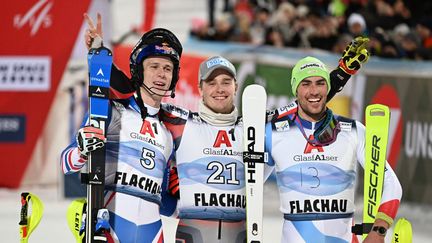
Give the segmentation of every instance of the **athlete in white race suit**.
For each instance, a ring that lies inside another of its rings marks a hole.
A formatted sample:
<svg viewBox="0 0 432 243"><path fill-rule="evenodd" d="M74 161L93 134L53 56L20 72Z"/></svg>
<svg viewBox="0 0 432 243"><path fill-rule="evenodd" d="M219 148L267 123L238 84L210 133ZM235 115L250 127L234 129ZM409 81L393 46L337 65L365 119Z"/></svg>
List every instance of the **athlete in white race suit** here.
<svg viewBox="0 0 432 243"><path fill-rule="evenodd" d="M220 56L214 56L201 63L199 71L199 88L201 95L198 112L192 112L170 105L164 106L164 114L162 118L172 133L175 143L175 160L179 179L179 197L177 205L177 213L180 220L177 228L176 242L213 243L231 242L240 243L245 241L245 228L244 224L245 214L244 169L242 159L242 126L237 109L234 105L234 98L237 90L236 71L232 63ZM171 191L178 190L171 176L172 186Z"/></svg>
<svg viewBox="0 0 432 243"><path fill-rule="evenodd" d="M88 152L105 145L106 149L106 161L105 198L104 207L108 209L110 213L109 223L111 228L110 232L112 239L108 242L136 243L163 242L162 225L159 210L161 203L162 182L166 171L169 159L173 152L173 141L170 133L159 118L159 113L161 98L169 91L174 92L175 86L178 79L179 59L182 51L181 45L177 38L169 30L158 28L145 33L133 50L130 57L132 80L137 90L136 95L126 99L111 101L109 119L106 128L106 137L104 137L102 131L88 125L88 118L78 132L77 139L62 152L61 159L61 166L64 173L68 174L83 170L86 164Z"/></svg>
<svg viewBox="0 0 432 243"><path fill-rule="evenodd" d="M358 242L357 238L351 232L354 210L354 197L358 166L364 167L365 159L365 127L360 122L340 116L333 115L330 109L326 108L326 98L330 85L328 71L322 62L315 58L307 57L298 62L292 70L292 92L297 98L296 102L278 109L272 121L266 125L266 150L271 155L269 165L274 165L280 198L280 210L284 215L283 234L281 242L290 243ZM382 199L374 226L389 228L395 218L401 197L402 191L401 186L392 168L386 162ZM385 237L372 230L364 242L383 242Z"/></svg>

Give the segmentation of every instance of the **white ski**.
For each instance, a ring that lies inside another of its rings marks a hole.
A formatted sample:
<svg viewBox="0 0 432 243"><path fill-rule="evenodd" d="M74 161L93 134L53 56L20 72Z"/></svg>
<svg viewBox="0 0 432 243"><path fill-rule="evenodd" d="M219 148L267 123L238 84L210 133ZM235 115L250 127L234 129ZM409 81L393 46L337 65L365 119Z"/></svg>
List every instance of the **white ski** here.
<svg viewBox="0 0 432 243"><path fill-rule="evenodd" d="M264 173L264 141L265 129L266 107L267 96L264 87L254 84L246 87L242 96L242 106L244 133L243 139L244 141L244 148L243 157L245 169L246 206L247 238L247 243L259 243L263 242L263 195Z"/></svg>

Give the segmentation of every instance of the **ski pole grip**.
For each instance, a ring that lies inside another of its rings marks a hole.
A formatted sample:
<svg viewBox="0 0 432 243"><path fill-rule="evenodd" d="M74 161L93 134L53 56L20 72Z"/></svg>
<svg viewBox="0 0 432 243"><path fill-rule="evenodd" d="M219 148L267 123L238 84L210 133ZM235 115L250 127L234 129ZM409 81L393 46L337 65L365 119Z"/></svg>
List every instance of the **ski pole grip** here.
<svg viewBox="0 0 432 243"><path fill-rule="evenodd" d="M21 207L20 220L19 225L27 225L28 221L27 219L28 209L28 204L27 197L29 194L28 192L24 192L22 193L21 194Z"/></svg>

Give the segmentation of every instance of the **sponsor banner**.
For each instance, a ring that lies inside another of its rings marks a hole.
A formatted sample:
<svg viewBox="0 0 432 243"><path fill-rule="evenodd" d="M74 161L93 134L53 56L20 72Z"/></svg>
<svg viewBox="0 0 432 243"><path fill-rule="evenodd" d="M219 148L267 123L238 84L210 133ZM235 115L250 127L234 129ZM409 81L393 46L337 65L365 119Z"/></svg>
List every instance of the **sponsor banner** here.
<svg viewBox="0 0 432 243"><path fill-rule="evenodd" d="M391 122L390 127L387 158L397 174L403 188L404 200L425 203L432 203L432 197L430 197L430 189L432 185L428 172L432 170L432 105L432 80L421 78L371 75L367 77L368 81L365 94L365 105L373 103L380 103L389 106L391 113Z"/></svg>
<svg viewBox="0 0 432 243"><path fill-rule="evenodd" d="M10 155L2 158L8 160L4 169L5 173L0 177L0 187L10 187L15 188L19 187L32 155L37 141L41 134L53 101L59 83L71 54L81 26L83 22L83 13L87 11L91 0L75 1L41 0L30 0L26 1L8 1L6 10L0 16L0 28L3 34L0 41L0 111L4 114L21 114L25 119L25 127L23 137L16 137L20 139L24 138L22 142L2 142L0 153ZM58 123L66 122L59 118Z"/></svg>
<svg viewBox="0 0 432 243"><path fill-rule="evenodd" d="M49 91L51 84L51 58L48 56L36 57L38 56L0 56L0 91Z"/></svg>
<svg viewBox="0 0 432 243"><path fill-rule="evenodd" d="M27 118L23 115L0 115L0 143L21 143L25 142L26 119Z"/></svg>

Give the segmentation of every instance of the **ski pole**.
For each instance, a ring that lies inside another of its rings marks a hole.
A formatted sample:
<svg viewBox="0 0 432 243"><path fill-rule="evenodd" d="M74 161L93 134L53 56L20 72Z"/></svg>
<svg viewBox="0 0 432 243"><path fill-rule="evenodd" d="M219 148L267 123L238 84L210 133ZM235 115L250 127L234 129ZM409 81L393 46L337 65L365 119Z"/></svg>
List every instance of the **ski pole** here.
<svg viewBox="0 0 432 243"><path fill-rule="evenodd" d="M44 208L42 201L35 195L31 193L27 192L23 192L21 195L21 209L19 226L20 228L20 243L27 243L29 237L34 230L38 225L42 217ZM28 216L29 208L29 204L31 201L31 214L32 215Z"/></svg>

